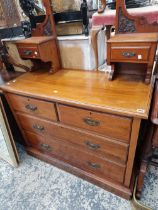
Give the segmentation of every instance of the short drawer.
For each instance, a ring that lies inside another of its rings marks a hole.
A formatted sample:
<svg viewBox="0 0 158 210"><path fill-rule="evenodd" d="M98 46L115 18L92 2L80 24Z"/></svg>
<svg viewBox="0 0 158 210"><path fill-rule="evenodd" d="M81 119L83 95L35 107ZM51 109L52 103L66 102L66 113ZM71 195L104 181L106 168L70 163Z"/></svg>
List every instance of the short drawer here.
<svg viewBox="0 0 158 210"><path fill-rule="evenodd" d="M132 62L130 61L137 62L148 62L149 60L150 46L141 46L136 47L136 46L134 47L130 46L132 47L124 46L126 47L117 46L113 46L111 49L111 61L117 61L121 62L119 61Z"/></svg>
<svg viewBox="0 0 158 210"><path fill-rule="evenodd" d="M94 155L89 154L72 146L73 145L65 144L63 143L54 138L49 139L46 137L39 136L35 134L28 132L25 133L25 134L30 146L36 149L41 151L43 153L49 154L49 155L61 160L61 158L64 162L68 162L69 164L88 172L93 174L104 179L109 178L118 182L123 183L126 166L122 164L118 164L114 162L104 159L99 158Z"/></svg>
<svg viewBox="0 0 158 210"><path fill-rule="evenodd" d="M55 121L57 121L57 117L56 113L55 104L51 102L48 102L35 99L28 97L21 96L13 94L7 93L6 96L13 109L16 111L18 111L30 114L36 116L44 118Z"/></svg>
<svg viewBox="0 0 158 210"><path fill-rule="evenodd" d="M32 117L28 115L17 113L17 116L20 123L23 129L43 136L47 136L54 137L63 141L73 144L83 150L87 152L90 152L98 156L105 157L118 162L126 163L128 153L128 149L129 145L121 142L116 141L112 139L102 137L97 135L93 135L87 132L84 132L80 130L74 129L69 128L69 127L54 123L34 117Z"/></svg>
<svg viewBox="0 0 158 210"><path fill-rule="evenodd" d="M49 121L32 116L20 113L17 113L16 115L19 123L20 123L21 126L24 130L32 132L38 134L42 136L50 135L52 136L54 132L54 130L52 128L53 123Z"/></svg>
<svg viewBox="0 0 158 210"><path fill-rule="evenodd" d="M95 132L114 138L119 139L124 142L129 142L129 141L131 130L132 118L122 117L115 115L108 114L82 109L76 108L63 105L58 105L59 116L60 120L62 123L70 125L81 128Z"/></svg>
<svg viewBox="0 0 158 210"><path fill-rule="evenodd" d="M40 54L38 50L38 47L18 47L18 49L19 53L22 58L28 58L26 59L30 58L31 60L31 58L35 59L39 59L40 58Z"/></svg>

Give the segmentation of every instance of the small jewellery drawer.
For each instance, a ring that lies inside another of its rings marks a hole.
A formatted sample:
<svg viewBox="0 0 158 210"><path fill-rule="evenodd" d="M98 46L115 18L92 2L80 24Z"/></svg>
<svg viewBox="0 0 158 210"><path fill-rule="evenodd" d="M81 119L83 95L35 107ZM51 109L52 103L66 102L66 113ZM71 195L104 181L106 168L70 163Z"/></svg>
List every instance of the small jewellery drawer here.
<svg viewBox="0 0 158 210"><path fill-rule="evenodd" d="M9 102L14 110L30 114L36 116L45 118L50 120L57 121L57 117L56 113L55 104L51 102L48 102L35 99L29 97L25 97L12 94L8 93L7 92L6 96Z"/></svg>
<svg viewBox="0 0 158 210"><path fill-rule="evenodd" d="M39 47L33 46L35 47L27 46L29 47L24 47L18 46L18 50L21 57L24 58L28 58L32 59L30 58L39 59L40 58L40 54L38 48Z"/></svg>
<svg viewBox="0 0 158 210"><path fill-rule="evenodd" d="M111 51L111 61L117 61L117 59L120 63L120 61L129 62L148 62L149 58L150 48L150 46L123 46L125 47L119 46L112 46Z"/></svg>
<svg viewBox="0 0 158 210"><path fill-rule="evenodd" d="M118 164L114 162L105 159L99 158L94 155L89 154L80 150L75 147L68 144L64 144L64 143L59 141L56 139L39 136L35 134L28 132L25 133L25 134L28 140L30 146L41 151L41 152L54 157L58 159L58 158L76 167L93 174L104 179L109 178L121 183L123 183L126 166L122 164Z"/></svg>
<svg viewBox="0 0 158 210"><path fill-rule="evenodd" d="M114 138L119 139L124 142L129 142L129 141L131 130L132 119L125 117L121 117L116 115L106 114L78 108L71 107L63 105L58 105L59 116L60 120L62 123L74 126L88 130L95 132Z"/></svg>

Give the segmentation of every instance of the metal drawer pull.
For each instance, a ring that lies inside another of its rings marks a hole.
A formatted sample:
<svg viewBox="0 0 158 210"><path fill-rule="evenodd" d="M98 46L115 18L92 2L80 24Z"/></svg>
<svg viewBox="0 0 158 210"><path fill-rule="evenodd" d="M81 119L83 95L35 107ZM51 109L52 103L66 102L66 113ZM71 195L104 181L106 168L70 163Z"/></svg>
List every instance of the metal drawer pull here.
<svg viewBox="0 0 158 210"><path fill-rule="evenodd" d="M90 149L95 150L96 150L100 148L100 145L91 143L90 141L86 141L85 143Z"/></svg>
<svg viewBox="0 0 158 210"><path fill-rule="evenodd" d="M44 127L43 126L35 125L37 124L33 125L33 128L38 131L41 132L45 131L44 130Z"/></svg>
<svg viewBox="0 0 158 210"><path fill-rule="evenodd" d="M100 124L100 122L92 119L90 118L85 118L83 119L85 123L91 126L99 126Z"/></svg>
<svg viewBox="0 0 158 210"><path fill-rule="evenodd" d="M23 51L24 55L28 56L32 54L32 51L30 50L25 50Z"/></svg>
<svg viewBox="0 0 158 210"><path fill-rule="evenodd" d="M136 56L136 53L134 52L124 52L121 54L125 57L130 58Z"/></svg>
<svg viewBox="0 0 158 210"><path fill-rule="evenodd" d="M37 109L37 107L33 105L29 104L25 106L25 108L31 111L36 111Z"/></svg>
<svg viewBox="0 0 158 210"><path fill-rule="evenodd" d="M45 144L40 144L40 148L45 150L48 151L52 151L53 150L49 145Z"/></svg>
<svg viewBox="0 0 158 210"><path fill-rule="evenodd" d="M102 167L100 165L95 163L90 162L86 162L89 164L87 165L94 169L100 169Z"/></svg>

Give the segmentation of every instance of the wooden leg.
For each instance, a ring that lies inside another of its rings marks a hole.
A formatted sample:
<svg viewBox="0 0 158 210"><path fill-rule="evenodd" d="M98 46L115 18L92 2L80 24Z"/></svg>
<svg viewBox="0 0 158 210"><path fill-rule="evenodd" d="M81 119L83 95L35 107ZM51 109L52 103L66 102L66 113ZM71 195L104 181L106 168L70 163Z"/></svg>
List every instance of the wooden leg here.
<svg viewBox="0 0 158 210"><path fill-rule="evenodd" d="M139 172L137 185L136 194L137 198L140 199L143 186L145 174L146 174L148 163L147 161L143 160L141 164L140 171Z"/></svg>
<svg viewBox="0 0 158 210"><path fill-rule="evenodd" d="M97 39L98 33L102 30L102 26L95 26L97 27L93 27L91 33L91 41L94 52L96 67L97 71L99 66L98 57L98 48Z"/></svg>
<svg viewBox="0 0 158 210"><path fill-rule="evenodd" d="M57 71L54 69L53 61L51 64L51 67L49 73L51 73L51 74Z"/></svg>
<svg viewBox="0 0 158 210"><path fill-rule="evenodd" d="M145 84L150 84L151 78L151 67L150 69L148 66L146 75L145 80Z"/></svg>
<svg viewBox="0 0 158 210"><path fill-rule="evenodd" d="M111 72L109 74L108 78L111 82L113 80L114 76L115 69L115 65L113 65L115 64L111 65Z"/></svg>

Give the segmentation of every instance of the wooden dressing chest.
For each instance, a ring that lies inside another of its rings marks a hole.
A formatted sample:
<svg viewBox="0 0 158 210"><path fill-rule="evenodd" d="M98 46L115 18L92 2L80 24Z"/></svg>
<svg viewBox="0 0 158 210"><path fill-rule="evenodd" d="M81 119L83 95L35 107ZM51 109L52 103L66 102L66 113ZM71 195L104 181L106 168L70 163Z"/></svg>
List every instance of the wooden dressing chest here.
<svg viewBox="0 0 158 210"><path fill-rule="evenodd" d="M27 151L30 154L89 181L127 199L131 198L133 183L134 162L140 128L142 119L147 119L148 115L152 91L152 84L147 86L138 77L132 81L126 77L119 77L113 81L108 81L108 77L105 73L97 72L62 70L52 75L43 71L28 73L24 75L2 87L6 97L24 137Z"/></svg>

